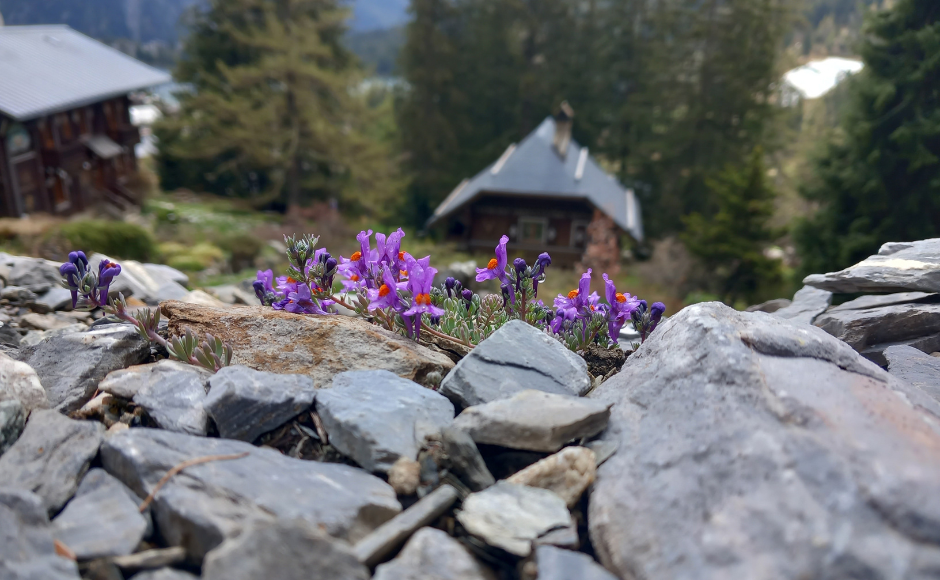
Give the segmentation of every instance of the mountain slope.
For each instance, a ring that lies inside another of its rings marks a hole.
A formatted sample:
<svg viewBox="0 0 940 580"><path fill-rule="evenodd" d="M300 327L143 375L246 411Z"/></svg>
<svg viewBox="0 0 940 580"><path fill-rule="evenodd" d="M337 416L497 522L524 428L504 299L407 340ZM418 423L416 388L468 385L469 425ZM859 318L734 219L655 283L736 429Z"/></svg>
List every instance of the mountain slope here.
<svg viewBox="0 0 940 580"><path fill-rule="evenodd" d="M409 0L352 0L351 4L354 9L354 15L349 27L354 31L367 31L393 28L404 24L408 18L407 11Z"/></svg>

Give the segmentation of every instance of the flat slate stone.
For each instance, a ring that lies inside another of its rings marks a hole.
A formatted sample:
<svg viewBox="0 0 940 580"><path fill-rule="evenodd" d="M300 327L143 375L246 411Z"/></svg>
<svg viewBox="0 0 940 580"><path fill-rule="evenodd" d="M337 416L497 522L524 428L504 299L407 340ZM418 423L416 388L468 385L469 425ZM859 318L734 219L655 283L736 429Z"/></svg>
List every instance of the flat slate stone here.
<svg viewBox="0 0 940 580"><path fill-rule="evenodd" d="M607 571L586 554L563 549L552 546L541 545L536 548L536 559L538 570L537 580L618 580L616 576Z"/></svg>
<svg viewBox="0 0 940 580"><path fill-rule="evenodd" d="M940 351L940 333L930 335L907 340L885 343L881 343L865 348L860 354L883 368L888 366L888 362L884 354L885 349L894 346L909 346L926 353L931 353Z"/></svg>
<svg viewBox="0 0 940 580"><path fill-rule="evenodd" d="M790 320L797 323L810 324L831 305L832 292L809 286L805 286L796 293L790 305L773 312L773 316Z"/></svg>
<svg viewBox="0 0 940 580"><path fill-rule="evenodd" d="M860 297L830 308L828 312L835 312L849 310L859 310L883 306L887 306L897 304L929 302L937 299L938 294L919 292L903 292L899 293L876 295L868 295Z"/></svg>
<svg viewBox="0 0 940 580"><path fill-rule="evenodd" d="M455 475L472 491L480 491L494 484L495 480L488 468L478 448L470 435L452 425L441 432L441 442L445 458L445 465L448 470Z"/></svg>
<svg viewBox="0 0 940 580"><path fill-rule="evenodd" d="M0 352L0 401L13 400L19 401L27 412L36 409L48 408L49 404L43 387L35 370L27 364L14 359Z"/></svg>
<svg viewBox="0 0 940 580"><path fill-rule="evenodd" d="M54 537L72 550L79 560L132 554L151 529L149 519L140 513L138 507L141 500L120 482L99 468L88 471L73 498L52 522Z"/></svg>
<svg viewBox="0 0 940 580"><path fill-rule="evenodd" d="M437 434L453 422L454 406L448 399L436 392L386 371L354 371L339 374L334 378L332 388L320 390L316 397L316 407L332 444L337 450L353 459L366 470L387 472L400 457L415 459L427 435Z"/></svg>
<svg viewBox="0 0 940 580"><path fill-rule="evenodd" d="M848 344L860 352L879 344L919 339L929 335L940 333L940 304L897 304L860 310L847 310L827 312L816 319L815 325Z"/></svg>
<svg viewBox="0 0 940 580"><path fill-rule="evenodd" d="M760 312L773 313L788 306L792 303L790 299L782 298L774 299L758 304L750 306L746 308L746 312Z"/></svg>
<svg viewBox="0 0 940 580"><path fill-rule="evenodd" d="M22 405L17 399L0 401L0 456L16 442L22 432L25 425L27 412Z"/></svg>
<svg viewBox="0 0 940 580"><path fill-rule="evenodd" d="M653 580L754 578L763 579L838 578L928 578L936 575L940 548L940 403L862 358L846 344L811 326L796 325L760 314L741 313L716 302L689 306L672 317L626 362L621 372L601 385L589 398L613 405L609 426L601 438L619 443L618 452L599 467L591 494L587 521L597 559L618 577Z"/></svg>
<svg viewBox="0 0 940 580"><path fill-rule="evenodd" d="M463 358L443 380L440 391L460 408L471 406L511 397L520 391L532 389L555 394L578 396L584 395L592 386L584 360L547 334L522 321L514 320L506 324L472 350L469 355Z"/></svg>
<svg viewBox="0 0 940 580"><path fill-rule="evenodd" d="M0 457L0 486L14 487L29 490L40 496L49 515L54 515L71 498L92 461L97 454L103 437L104 427L99 423L72 420L55 411L47 410L36 410L31 413L22 434L13 446Z"/></svg>
<svg viewBox="0 0 940 580"><path fill-rule="evenodd" d="M532 543L546 533L571 526L571 517L564 501L554 492L500 481L485 490L471 494L465 499L462 509L457 515L457 519L469 533L483 540L488 544L520 557L526 557L531 553Z"/></svg>
<svg viewBox="0 0 940 580"><path fill-rule="evenodd" d="M79 572L75 563L56 554L46 509L40 497L26 490L0 487L0 577L4 580L79 580Z"/></svg>
<svg viewBox="0 0 940 580"><path fill-rule="evenodd" d="M911 385L923 391L940 402L940 358L934 357L909 346L893 346L886 349L884 353L888 363L888 370L890 374Z"/></svg>
<svg viewBox="0 0 940 580"><path fill-rule="evenodd" d="M857 264L838 272L809 275L804 280L804 284L837 293L894 292L919 291L928 292L940 292L940 238L911 242L893 242L884 244L876 255L870 257Z"/></svg>
<svg viewBox="0 0 940 580"><path fill-rule="evenodd" d="M213 455L250 454L238 459L211 462L189 467L168 482L156 496L152 507L155 525L167 545L185 547L193 561L198 563L207 552L254 523L285 519L302 519L336 537L355 542L402 510L391 487L380 479L354 467L294 459L271 449L261 448L239 441L200 437L146 428L135 428L109 435L102 447L102 463L105 469L143 498L150 493L165 473L183 461Z"/></svg>
<svg viewBox="0 0 940 580"><path fill-rule="evenodd" d="M251 442L262 434L281 426L289 420L312 406L316 391L313 380L305 375L282 375L259 371L243 366L230 366L220 370L209 379L210 392L203 405L215 422L222 437Z"/></svg>
<svg viewBox="0 0 940 580"><path fill-rule="evenodd" d="M369 570L358 561L348 545L338 540L331 538L302 519L261 524L251 527L238 536L227 540L207 554L203 566L203 580L256 580L264 578L275 578L279 580L368 580L370 576Z"/></svg>
<svg viewBox="0 0 940 580"><path fill-rule="evenodd" d="M63 412L70 412L78 409L91 399L99 383L110 372L140 363L150 355L150 343L141 338L134 327L128 324L113 324L92 329L86 332L71 332L54 335L34 346L21 348L16 354L16 358L28 364L36 371L52 407Z"/></svg>
<svg viewBox="0 0 940 580"><path fill-rule="evenodd" d="M176 333L187 327L202 335L207 332L231 344L234 351L233 364L248 366L253 369L283 374L303 374L312 378L317 388L329 386L338 373L354 370L387 370L399 376L422 384L431 377L445 375L455 364L445 355L431 350L401 336L382 329L364 320L346 316L314 316L294 314L260 306L230 306L216 307L172 301L161 304L161 311L169 320L169 332Z"/></svg>
<svg viewBox="0 0 940 580"><path fill-rule="evenodd" d="M434 528L424 527L414 534L396 558L387 563L378 565L372 580L496 580L495 574L480 562L459 542L444 532Z"/></svg>
<svg viewBox="0 0 940 580"><path fill-rule="evenodd" d="M150 570L134 575L130 580L198 580L198 577L188 572L168 567L164 567L156 570Z"/></svg>
<svg viewBox="0 0 940 580"><path fill-rule="evenodd" d="M46 292L37 298L36 302L44 306L50 311L71 310L71 294L69 290L61 286L55 285Z"/></svg>
<svg viewBox="0 0 940 580"><path fill-rule="evenodd" d="M454 420L454 426L467 432L477 444L488 444L517 449L544 452L555 452L568 442L574 439L596 435L606 427L610 412L608 405L587 399L553 394L527 389L509 398L467 408Z"/></svg>
<svg viewBox="0 0 940 580"><path fill-rule="evenodd" d="M168 360L162 360L155 364L135 367L139 382L139 387L133 397L134 403L145 409L161 428L171 431L205 436L207 432L208 415L204 406L207 394L207 386L212 373L194 365ZM133 376L129 377L123 376L125 384L134 380Z"/></svg>

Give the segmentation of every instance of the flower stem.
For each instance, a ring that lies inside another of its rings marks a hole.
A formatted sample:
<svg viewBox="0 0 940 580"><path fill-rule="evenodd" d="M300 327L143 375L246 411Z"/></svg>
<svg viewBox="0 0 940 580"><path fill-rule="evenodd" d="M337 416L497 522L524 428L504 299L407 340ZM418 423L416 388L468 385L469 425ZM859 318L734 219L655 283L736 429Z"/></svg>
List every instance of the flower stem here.
<svg viewBox="0 0 940 580"><path fill-rule="evenodd" d="M441 333L431 328L422 321L421 326L424 330L433 335L439 338L444 339L469 348L473 349L474 347L466 342L446 334Z"/></svg>

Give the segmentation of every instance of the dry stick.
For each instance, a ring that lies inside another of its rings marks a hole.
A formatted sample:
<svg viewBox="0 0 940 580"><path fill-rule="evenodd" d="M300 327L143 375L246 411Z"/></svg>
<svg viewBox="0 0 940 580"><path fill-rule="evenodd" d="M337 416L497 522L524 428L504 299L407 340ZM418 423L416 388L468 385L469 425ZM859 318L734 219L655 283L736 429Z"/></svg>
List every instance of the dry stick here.
<svg viewBox="0 0 940 580"><path fill-rule="evenodd" d="M429 333L435 336L455 343L469 348L472 350L474 347L454 337L439 332L432 329L422 322L421 325L422 328Z"/></svg>
<svg viewBox="0 0 940 580"><path fill-rule="evenodd" d="M244 451L243 453L227 455L218 455L206 456L188 460L177 465L168 471L161 479L150 493L139 506L139 512L143 513L154 499L156 494L172 477L188 467L196 465L215 461L230 460L242 458L250 454Z"/></svg>

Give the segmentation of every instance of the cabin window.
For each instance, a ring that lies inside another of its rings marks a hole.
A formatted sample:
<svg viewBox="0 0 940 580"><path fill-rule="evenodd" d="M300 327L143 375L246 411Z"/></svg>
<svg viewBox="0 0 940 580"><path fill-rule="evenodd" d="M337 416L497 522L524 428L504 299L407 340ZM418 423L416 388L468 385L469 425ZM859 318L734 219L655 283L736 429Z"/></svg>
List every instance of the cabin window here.
<svg viewBox="0 0 940 580"><path fill-rule="evenodd" d="M32 140L29 133L23 125L19 124L14 124L7 133L6 140L8 155L12 157L30 151L32 147Z"/></svg>
<svg viewBox="0 0 940 580"><path fill-rule="evenodd" d="M548 225L546 218L528 217L522 217L519 221L518 233L520 242L525 243L545 243L547 239Z"/></svg>
<svg viewBox="0 0 940 580"><path fill-rule="evenodd" d="M59 137L60 143L64 145L72 142L75 138L71 123L67 114L60 114L55 117L55 121Z"/></svg>
<svg viewBox="0 0 940 580"><path fill-rule="evenodd" d="M582 248L586 246L587 240L587 229L589 222L585 220L574 220L571 225L570 246Z"/></svg>

